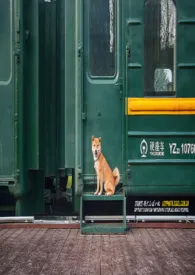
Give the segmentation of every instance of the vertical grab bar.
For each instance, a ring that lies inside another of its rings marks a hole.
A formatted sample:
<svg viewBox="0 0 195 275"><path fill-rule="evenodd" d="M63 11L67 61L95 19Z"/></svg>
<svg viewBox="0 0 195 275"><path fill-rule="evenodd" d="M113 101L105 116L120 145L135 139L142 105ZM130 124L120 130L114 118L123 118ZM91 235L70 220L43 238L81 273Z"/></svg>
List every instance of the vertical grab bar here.
<svg viewBox="0 0 195 275"><path fill-rule="evenodd" d="M83 170L82 172L83 166L83 124L82 116L83 106L83 0L76 0L76 8L75 6L76 14L76 31L75 36L76 34L75 40L76 50L75 52L76 56L75 61L76 59L75 74L76 83L75 96L75 194L81 197L83 190Z"/></svg>

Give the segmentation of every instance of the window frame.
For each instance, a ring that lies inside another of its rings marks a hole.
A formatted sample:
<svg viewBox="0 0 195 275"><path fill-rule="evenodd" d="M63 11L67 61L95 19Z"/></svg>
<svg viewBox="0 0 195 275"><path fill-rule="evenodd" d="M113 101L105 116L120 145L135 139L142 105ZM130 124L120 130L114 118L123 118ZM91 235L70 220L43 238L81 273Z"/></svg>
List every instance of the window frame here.
<svg viewBox="0 0 195 275"><path fill-rule="evenodd" d="M114 14L115 18L115 34L114 38L115 42L114 57L114 74L109 76L110 75L93 75L91 71L90 54L90 9L91 1L89 0L87 2L87 25L88 25L86 29L87 34L87 50L88 54L87 61L87 73L88 77L91 81L106 80L110 82L110 80L112 81L117 77L119 68L119 53L118 55L119 49L119 38L118 40L119 32L118 34L119 30L119 3L117 2L121 0L115 0L115 10Z"/></svg>

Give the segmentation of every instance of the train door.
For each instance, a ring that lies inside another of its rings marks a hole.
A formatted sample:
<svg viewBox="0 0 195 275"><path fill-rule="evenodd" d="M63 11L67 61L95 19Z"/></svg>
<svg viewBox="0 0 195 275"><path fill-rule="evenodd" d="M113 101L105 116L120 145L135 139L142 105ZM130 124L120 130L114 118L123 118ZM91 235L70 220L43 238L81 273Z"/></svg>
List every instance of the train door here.
<svg viewBox="0 0 195 275"><path fill-rule="evenodd" d="M91 149L91 136L102 137L102 150L112 169L116 166L119 168L121 175L123 172L122 168L123 160L123 119L124 115L123 104L123 96L122 92L123 87L121 65L122 60L121 49L121 41L119 36L121 19L119 1L115 0L84 0L84 10L83 27L84 33L83 42L84 54L83 58L84 62L83 83L83 112L82 116L83 122L83 158L84 182L89 184L94 182L94 167Z"/></svg>

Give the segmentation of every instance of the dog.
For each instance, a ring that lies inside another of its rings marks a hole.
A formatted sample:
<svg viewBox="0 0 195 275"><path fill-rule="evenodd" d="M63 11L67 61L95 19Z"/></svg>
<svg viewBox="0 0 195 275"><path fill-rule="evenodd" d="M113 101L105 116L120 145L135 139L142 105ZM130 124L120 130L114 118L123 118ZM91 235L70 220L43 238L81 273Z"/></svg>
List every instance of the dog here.
<svg viewBox="0 0 195 275"><path fill-rule="evenodd" d="M117 167L112 171L105 158L102 152L101 145L101 137L97 138L96 139L93 135L92 138L92 152L94 160L94 167L96 172L97 180L97 187L96 191L93 195L101 195L103 191L103 183L104 185L105 195L110 196L114 194L115 193L115 189L118 184L120 180L120 175L119 170Z"/></svg>

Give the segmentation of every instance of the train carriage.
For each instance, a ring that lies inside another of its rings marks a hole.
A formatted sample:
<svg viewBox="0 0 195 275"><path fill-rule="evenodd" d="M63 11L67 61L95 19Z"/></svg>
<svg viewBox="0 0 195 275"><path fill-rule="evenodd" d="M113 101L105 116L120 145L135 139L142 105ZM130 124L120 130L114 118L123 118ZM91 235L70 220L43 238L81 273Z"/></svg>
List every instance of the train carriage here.
<svg viewBox="0 0 195 275"><path fill-rule="evenodd" d="M88 220L113 220L119 217L123 224L112 228L113 232L125 231L127 219L169 220L194 219L195 211L194 201L195 191L195 130L194 119L195 111L194 84L195 68L194 39L195 21L194 15L195 3L191 0L70 0L66 1L58 0L11 0L0 2L0 141L0 178L1 216L19 216L32 215L37 217L79 215L83 233L99 231L97 227L82 222ZM120 172L120 182L114 195L110 197L93 195L96 185L93 156L91 150L91 135L102 137L102 149L112 169L117 166Z"/></svg>

